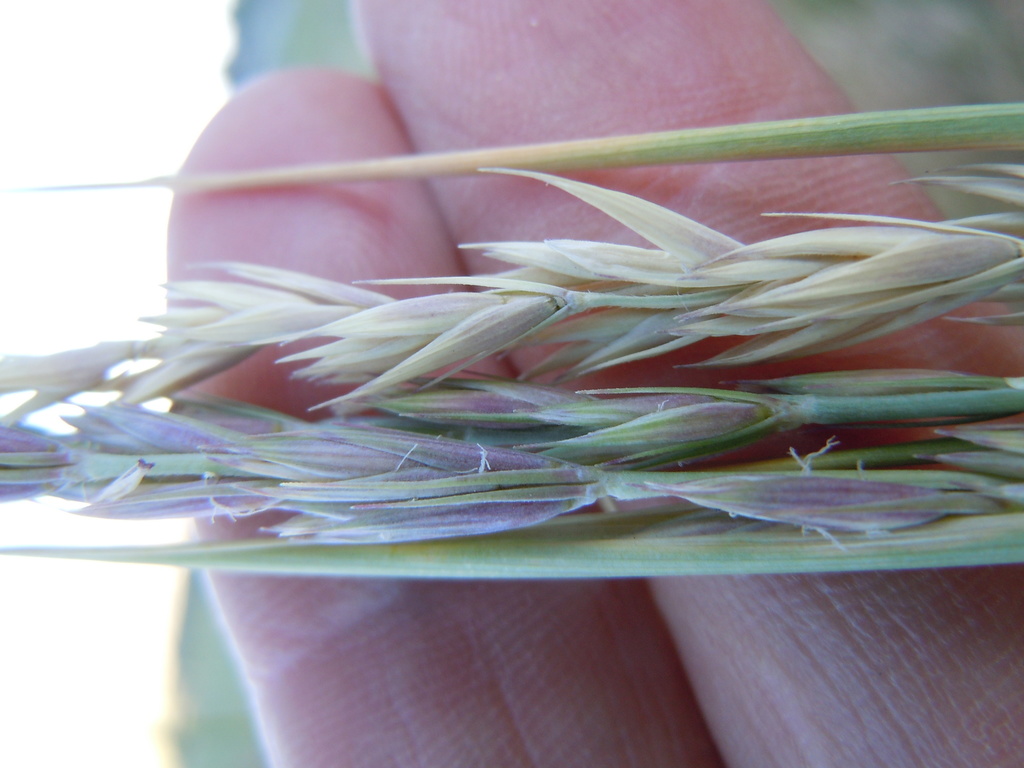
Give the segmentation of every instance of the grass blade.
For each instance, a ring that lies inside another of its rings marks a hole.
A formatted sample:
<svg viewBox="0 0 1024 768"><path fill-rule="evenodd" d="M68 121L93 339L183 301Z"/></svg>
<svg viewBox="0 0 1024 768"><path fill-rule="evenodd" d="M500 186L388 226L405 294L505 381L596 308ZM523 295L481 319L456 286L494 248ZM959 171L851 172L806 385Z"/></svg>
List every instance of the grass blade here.
<svg viewBox="0 0 1024 768"><path fill-rule="evenodd" d="M1024 149L1024 103L1011 103L887 111L804 118L716 127L698 128L604 138L395 157L343 163L274 168L242 172L160 177L138 182L60 187L64 190L155 186L190 192L467 174L489 167L541 171L560 171L650 165L972 149Z"/></svg>
<svg viewBox="0 0 1024 768"><path fill-rule="evenodd" d="M598 578L686 575L821 572L944 567L1024 562L1024 513L947 518L927 525L881 535L841 534L829 537L787 526L762 527L745 523L726 524L726 531L688 535L659 535L656 526L668 518L643 513L602 516L582 523L569 518L529 529L497 535L394 545L314 545L281 540L259 540L128 548L29 548L0 550L0 554L154 564L248 572L355 577L401 577L453 579Z"/></svg>

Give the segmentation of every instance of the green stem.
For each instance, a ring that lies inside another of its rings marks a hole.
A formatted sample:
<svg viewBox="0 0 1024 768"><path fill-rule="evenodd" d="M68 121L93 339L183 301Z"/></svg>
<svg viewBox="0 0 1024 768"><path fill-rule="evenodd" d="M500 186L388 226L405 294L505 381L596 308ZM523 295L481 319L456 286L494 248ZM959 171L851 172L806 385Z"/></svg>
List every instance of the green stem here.
<svg viewBox="0 0 1024 768"><path fill-rule="evenodd" d="M263 169L249 172L161 177L142 182L89 186L83 188L161 186L181 191L202 191L470 174L484 168L511 168L524 170L561 171L650 165L972 149L1024 149L1024 103L1015 103L875 112L805 118L716 127L688 129L616 137L395 157L345 163Z"/></svg>
<svg viewBox="0 0 1024 768"><path fill-rule="evenodd" d="M1024 412L1024 390L1006 389L998 390L935 392L895 395L856 397L844 397L808 395L792 396L776 396L795 404L800 415L807 423L822 424L836 424L926 420L954 417L995 418Z"/></svg>
<svg viewBox="0 0 1024 768"><path fill-rule="evenodd" d="M570 525L547 524L496 535L389 545L316 545L282 539L209 542L147 547L44 548L0 548L0 556L8 555L158 564L247 572L326 576L355 576L465 579L586 578L845 571L984 565L1024 562L1024 514L1012 514L957 517L880 536L838 533L829 538L810 535L796 527L784 526L750 532L741 530L690 536L650 536L642 523L630 529L589 534L587 530L621 522L614 516L579 516L565 519Z"/></svg>

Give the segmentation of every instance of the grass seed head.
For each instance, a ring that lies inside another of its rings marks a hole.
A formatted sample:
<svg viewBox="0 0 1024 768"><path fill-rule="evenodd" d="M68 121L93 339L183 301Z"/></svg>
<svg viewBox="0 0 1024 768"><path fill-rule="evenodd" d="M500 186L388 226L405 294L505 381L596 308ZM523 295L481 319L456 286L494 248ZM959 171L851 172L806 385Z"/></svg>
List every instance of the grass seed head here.
<svg viewBox="0 0 1024 768"><path fill-rule="evenodd" d="M674 495L701 506L721 510L733 515L832 531L876 532L921 525L949 514L978 514L998 512L1003 508L999 502L977 493L938 490L903 484L868 480L817 476L777 477L732 475L721 479L703 480L655 486L667 495Z"/></svg>

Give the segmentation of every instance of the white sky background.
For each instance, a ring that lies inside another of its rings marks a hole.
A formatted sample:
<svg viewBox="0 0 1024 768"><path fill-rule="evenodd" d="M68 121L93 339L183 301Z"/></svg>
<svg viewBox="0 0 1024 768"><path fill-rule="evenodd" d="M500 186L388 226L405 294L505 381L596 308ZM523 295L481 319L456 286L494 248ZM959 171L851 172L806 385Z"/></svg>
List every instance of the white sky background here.
<svg viewBox="0 0 1024 768"><path fill-rule="evenodd" d="M0 188L144 178L175 171L200 131L226 98L223 68L234 44L229 18L231 0L56 0L32 2L1 1L0 12ZM165 699L181 574L173 569L0 558L0 766L43 768L63 765L146 768L171 765L161 747L168 716ZM165 228L170 197L162 191L0 195L0 354L39 354L147 332L134 318L161 311ZM165 540L181 528L90 520L28 504L0 506L0 546L27 544L110 544Z"/></svg>

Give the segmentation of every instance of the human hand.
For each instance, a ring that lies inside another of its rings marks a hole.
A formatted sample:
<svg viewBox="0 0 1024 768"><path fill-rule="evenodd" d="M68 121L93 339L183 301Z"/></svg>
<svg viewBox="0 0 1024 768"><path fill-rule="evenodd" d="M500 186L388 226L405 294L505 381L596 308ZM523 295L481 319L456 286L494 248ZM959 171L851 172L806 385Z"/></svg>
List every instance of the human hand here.
<svg viewBox="0 0 1024 768"><path fill-rule="evenodd" d="M678 578L651 582L457 583L218 576L216 590L251 681L275 765L584 766L1011 765L1024 748L1020 717L1024 712L1024 568L822 576ZM188 170L221 170L582 137L846 111L847 107L762 2L751 0L501 0L366 0L360 10L382 78L379 87L335 73L295 72L277 75L241 93L210 126L189 160ZM618 225L560 193L520 179L474 178L420 184L389 183L185 197L176 205L171 234L172 272L203 261L243 260L284 266L344 280L487 270L482 260L456 251L457 242L558 237L621 240ZM930 209L914 189L886 185L900 173L888 159L843 159L649 169L586 174L585 179L639 194L744 240L776 234L787 224L757 217L764 210L838 210L927 217ZM926 366L1019 374L1021 361L1007 337L983 350L943 322L935 324L830 357L830 364L846 367ZM265 354L215 380L217 392L294 412L326 399L323 390L289 381ZM638 369L608 371L600 383L684 384L697 376L656 360ZM521 358L512 357L491 370L511 374Z"/></svg>

